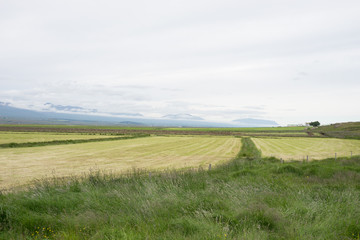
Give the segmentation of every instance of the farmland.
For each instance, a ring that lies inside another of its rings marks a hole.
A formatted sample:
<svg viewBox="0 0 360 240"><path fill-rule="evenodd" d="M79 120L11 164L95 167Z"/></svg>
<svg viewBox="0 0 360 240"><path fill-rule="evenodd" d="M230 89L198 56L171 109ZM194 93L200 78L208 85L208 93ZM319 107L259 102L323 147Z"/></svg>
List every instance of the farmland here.
<svg viewBox="0 0 360 240"><path fill-rule="evenodd" d="M277 136L296 137L300 136L307 137L324 137L320 132L311 132L303 127L283 127L261 128L175 128L143 127L131 127L97 126L77 126L55 125L0 125L0 131L15 132L37 132L60 133L94 134L111 134L144 134L167 135L202 135L225 136Z"/></svg>
<svg viewBox="0 0 360 240"><path fill-rule="evenodd" d="M4 149L0 149L0 165L3 166L0 170L0 187L23 184L32 179L53 176L61 176L78 175L84 173L88 173L90 169L99 169L118 172L141 168L150 169L179 168L196 167L206 164L215 164L232 158L239 152L241 145L241 139L232 137L210 137L200 136L196 137L183 136L163 137L159 136L155 137L109 141L90 143L86 143L67 145Z"/></svg>
<svg viewBox="0 0 360 240"><path fill-rule="evenodd" d="M42 142L58 140L70 140L87 139L104 138L108 138L113 136L105 135L98 135L80 134L50 133L28 132L0 132L0 144L11 143L15 143L36 142Z"/></svg>
<svg viewBox="0 0 360 240"><path fill-rule="evenodd" d="M218 129L149 129L75 127L23 126L17 127L3 128L1 134L3 143L16 142L23 145L6 146L0 149L0 189L5 188L0 193L0 239L302 239L360 239L360 155L360 140L350 139L331 138L316 129L308 131L284 128L284 131L264 129L231 130ZM75 136L93 139L97 137L96 142L78 142L68 140ZM44 145L25 145L32 141L42 140ZM311 161L291 161L303 159L308 154ZM282 163L279 158L289 160ZM25 127L26 133L20 133ZM337 159L333 158L336 151Z"/></svg>
<svg viewBox="0 0 360 240"><path fill-rule="evenodd" d="M0 239L225 239L346 239L351 240L360 238L359 212L360 198L360 159L357 155L351 159L343 158L302 163L296 162L281 163L275 159L267 159L253 158L254 144L243 144L237 158L227 163L215 167L210 171L169 171L154 173L151 177L147 174L135 173L128 175L112 175L95 172L79 177L44 180L38 182L27 191L18 191L0 195Z"/></svg>
<svg viewBox="0 0 360 240"><path fill-rule="evenodd" d="M307 155L310 160L316 160L335 157L335 153L339 156L351 156L351 151L353 155L360 155L360 141L358 140L337 139L329 138L300 138L253 138L253 140L259 150L261 150L263 157L270 157L272 156L280 159L281 158L285 160L300 160L307 159Z"/></svg>

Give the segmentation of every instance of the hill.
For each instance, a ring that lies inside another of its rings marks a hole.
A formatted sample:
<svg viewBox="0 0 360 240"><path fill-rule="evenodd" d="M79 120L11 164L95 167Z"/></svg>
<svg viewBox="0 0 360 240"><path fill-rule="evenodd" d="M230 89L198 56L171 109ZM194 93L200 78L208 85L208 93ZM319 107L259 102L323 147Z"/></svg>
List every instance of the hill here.
<svg viewBox="0 0 360 240"><path fill-rule="evenodd" d="M360 122L347 122L343 123L336 123L334 124L321 126L317 128L315 128L310 131L315 132L316 132L328 137L342 138L353 139L360 139Z"/></svg>

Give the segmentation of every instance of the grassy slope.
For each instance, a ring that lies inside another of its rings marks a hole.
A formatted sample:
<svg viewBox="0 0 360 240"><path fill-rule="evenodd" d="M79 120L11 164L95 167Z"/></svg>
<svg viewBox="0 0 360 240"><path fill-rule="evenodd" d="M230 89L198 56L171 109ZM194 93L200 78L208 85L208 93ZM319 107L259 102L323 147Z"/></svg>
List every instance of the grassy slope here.
<svg viewBox="0 0 360 240"><path fill-rule="evenodd" d="M339 123L323 126L321 126L312 130L313 132L320 133L328 137L344 138L355 139L360 139L360 122L349 122L345 123Z"/></svg>
<svg viewBox="0 0 360 240"><path fill-rule="evenodd" d="M282 164L275 159L259 159L257 150L249 139L243 141L243 146L236 160L208 171L169 172L152 175L137 173L127 176L114 176L95 173L82 179L56 179L52 182L41 181L31 190L0 195L0 239L180 239L359 239L360 229L360 158L329 160L306 163L292 162Z"/></svg>

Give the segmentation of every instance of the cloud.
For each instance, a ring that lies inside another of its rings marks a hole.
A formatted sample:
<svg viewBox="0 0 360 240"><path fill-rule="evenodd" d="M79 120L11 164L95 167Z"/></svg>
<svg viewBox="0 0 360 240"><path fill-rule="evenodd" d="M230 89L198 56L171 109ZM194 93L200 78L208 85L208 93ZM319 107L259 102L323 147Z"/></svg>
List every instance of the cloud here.
<svg viewBox="0 0 360 240"><path fill-rule="evenodd" d="M67 106L59 105L55 105L51 103L46 103L44 104L45 108L43 108L43 110L48 111L57 111L68 112L85 113L96 113L99 112L95 109L88 109L81 107L76 106L72 106L66 105Z"/></svg>
<svg viewBox="0 0 360 240"><path fill-rule="evenodd" d="M343 119L359 120L360 114L347 111L343 108L356 109L359 101L360 51L360 26L355 23L360 21L358 12L360 2L354 0L342 1L324 1L296 0L291 2L258 0L254 1L167 1L163 0L126 2L112 1L64 1L58 2L41 0L31 1L14 0L0 3L0 30L3 34L0 39L0 100L19 106L30 106L40 110L47 101L59 106L78 106L85 109L95 109L106 112L116 112L160 117L167 114L191 114L207 119L220 119L225 121L245 117L266 117L282 123L303 121L316 115L321 122L331 122L341 114ZM297 109L290 113L282 109ZM313 103L321 101L321 107Z"/></svg>

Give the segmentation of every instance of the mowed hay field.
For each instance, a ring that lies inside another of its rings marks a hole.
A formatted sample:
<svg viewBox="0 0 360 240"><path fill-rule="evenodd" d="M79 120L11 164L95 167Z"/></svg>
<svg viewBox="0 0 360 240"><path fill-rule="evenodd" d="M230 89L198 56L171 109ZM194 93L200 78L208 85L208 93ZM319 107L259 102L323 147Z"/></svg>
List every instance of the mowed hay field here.
<svg viewBox="0 0 360 240"><path fill-rule="evenodd" d="M197 136L157 136L141 138L122 140L63 145L21 148L16 148L0 149L0 188L10 187L25 184L31 180L45 177L77 175L87 173L92 169L99 170L119 172L124 171L129 171L134 168L155 169L195 167L206 164L214 164L234 158L241 148L241 139L233 137Z"/></svg>
<svg viewBox="0 0 360 240"><path fill-rule="evenodd" d="M271 157L271 156L284 159L285 160L302 160L307 158L308 155L309 160L318 160L328 158L334 158L336 153L338 157L343 156L350 156L352 151L352 155L360 155L360 140L337 139L331 138L307 138L295 137L291 138L281 137L275 138L251 138L257 147L262 152L262 156L267 157Z"/></svg>
<svg viewBox="0 0 360 240"><path fill-rule="evenodd" d="M0 144L13 143L39 142L44 142L58 140L72 140L87 139L106 138L115 137L117 136L107 135L83 134L61 133L46 133L40 132L42 133L32 132L0 132Z"/></svg>

